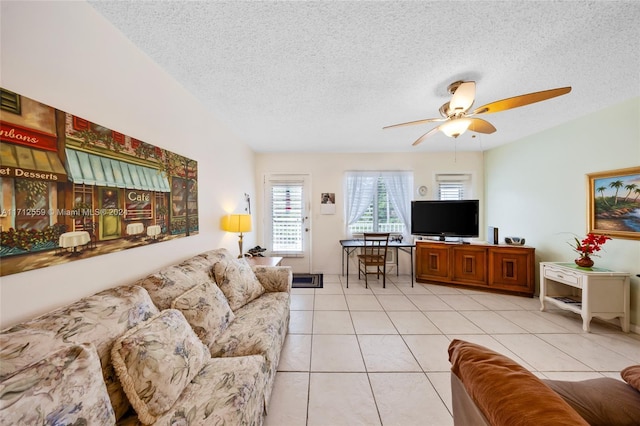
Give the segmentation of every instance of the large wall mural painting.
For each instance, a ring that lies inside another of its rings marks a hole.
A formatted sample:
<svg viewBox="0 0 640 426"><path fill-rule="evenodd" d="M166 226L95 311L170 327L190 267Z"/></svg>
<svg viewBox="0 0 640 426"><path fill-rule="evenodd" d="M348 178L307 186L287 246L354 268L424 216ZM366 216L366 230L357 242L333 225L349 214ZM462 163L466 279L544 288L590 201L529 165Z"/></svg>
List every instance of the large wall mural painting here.
<svg viewBox="0 0 640 426"><path fill-rule="evenodd" d="M7 275L198 234L197 162L193 160L107 128L83 118L62 111L16 93L0 88L0 276Z"/></svg>

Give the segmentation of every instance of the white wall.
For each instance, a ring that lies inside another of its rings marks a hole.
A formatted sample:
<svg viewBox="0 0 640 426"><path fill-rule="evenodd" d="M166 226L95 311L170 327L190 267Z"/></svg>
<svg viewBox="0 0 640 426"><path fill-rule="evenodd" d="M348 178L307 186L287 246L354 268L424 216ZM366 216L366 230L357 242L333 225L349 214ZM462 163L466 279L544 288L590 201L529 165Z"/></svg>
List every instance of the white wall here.
<svg viewBox="0 0 640 426"><path fill-rule="evenodd" d="M83 2L1 2L1 86L5 88L139 139L196 160L199 166L199 234L143 248L137 248L60 265L2 277L0 284L0 329L105 288L128 283L159 268L211 248L224 247L237 252L237 236L219 231L219 219L225 212L240 211L244 208L243 193L255 194L253 165L254 155L250 149L204 109L200 103L146 56L137 49L91 7ZM249 248L254 242L253 235L248 233L245 244Z"/></svg>
<svg viewBox="0 0 640 426"><path fill-rule="evenodd" d="M499 227L501 238L506 235L525 236L527 244L536 248L537 261L571 261L577 256L566 242L572 241L573 235L584 236L587 230L587 189L586 174L595 172L640 166L640 98L636 98L615 106L521 140L486 152L485 157L485 198L487 224ZM634 276L640 272L640 241L617 238L606 243L600 258L595 258L596 266L632 273L631 296L632 323L640 325L640 279Z"/></svg>
<svg viewBox="0 0 640 426"><path fill-rule="evenodd" d="M263 198L263 176L267 173L293 173L310 174L312 189L311 199L312 203L311 214L312 272L321 272L327 274L340 273L341 251L339 240L345 238L344 202L343 188L344 172L354 170L408 170L414 172L414 190L421 185L426 185L430 191L424 199L437 199L432 190L436 188L435 177L436 173L471 173L473 177L473 188L469 198L480 198L482 211L483 188L484 184L482 170L483 156L481 152L449 153L371 153L349 154L323 153L292 153L256 154L256 187L258 193L256 211L262 211L264 205ZM320 198L322 192L334 192L336 196L336 215L319 215ZM406 260L406 265L400 264L401 272L408 273L408 257L401 254L399 258L401 262ZM256 237L260 242L264 241L262 224L258 224ZM485 227L481 226L481 239L484 239L483 231Z"/></svg>

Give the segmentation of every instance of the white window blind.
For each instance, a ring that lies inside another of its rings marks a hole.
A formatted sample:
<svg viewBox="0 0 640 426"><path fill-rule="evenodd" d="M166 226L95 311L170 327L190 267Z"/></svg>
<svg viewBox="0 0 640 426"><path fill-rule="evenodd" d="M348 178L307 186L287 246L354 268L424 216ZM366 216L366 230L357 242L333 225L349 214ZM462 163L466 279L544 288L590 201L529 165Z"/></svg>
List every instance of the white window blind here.
<svg viewBox="0 0 640 426"><path fill-rule="evenodd" d="M275 253L290 254L298 254L303 252L303 187L301 183L273 183L271 189L272 219L272 250Z"/></svg>
<svg viewBox="0 0 640 426"><path fill-rule="evenodd" d="M471 175L465 174L440 174L435 176L438 186L438 200L461 200L469 198L469 186L471 179Z"/></svg>

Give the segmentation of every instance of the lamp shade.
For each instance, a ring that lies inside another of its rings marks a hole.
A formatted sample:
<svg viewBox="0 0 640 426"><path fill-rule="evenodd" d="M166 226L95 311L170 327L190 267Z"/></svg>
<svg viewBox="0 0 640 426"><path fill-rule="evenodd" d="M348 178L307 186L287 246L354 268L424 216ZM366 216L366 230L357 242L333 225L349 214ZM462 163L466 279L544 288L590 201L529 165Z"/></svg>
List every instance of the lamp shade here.
<svg viewBox="0 0 640 426"><path fill-rule="evenodd" d="M444 123L440 126L440 130L448 136L456 138L467 130L471 123L471 120L467 118L456 118L458 119L453 119Z"/></svg>
<svg viewBox="0 0 640 426"><path fill-rule="evenodd" d="M221 226L224 231L237 233L250 232L251 230L251 214L230 214L223 217L221 222Z"/></svg>

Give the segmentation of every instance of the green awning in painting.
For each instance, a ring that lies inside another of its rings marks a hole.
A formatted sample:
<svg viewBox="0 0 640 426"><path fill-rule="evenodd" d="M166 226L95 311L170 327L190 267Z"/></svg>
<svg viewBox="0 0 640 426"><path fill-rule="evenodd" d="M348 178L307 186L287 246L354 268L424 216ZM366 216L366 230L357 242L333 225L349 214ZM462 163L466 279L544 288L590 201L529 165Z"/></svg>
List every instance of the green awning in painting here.
<svg viewBox="0 0 640 426"><path fill-rule="evenodd" d="M161 192L170 192L170 186L167 178L161 171L154 169L100 156L66 148L68 179L77 184L82 184L111 187L134 189Z"/></svg>
<svg viewBox="0 0 640 426"><path fill-rule="evenodd" d="M2 142L0 145L0 168L3 170L0 176L22 178L50 181L66 182L67 178L66 172L56 152L31 148L15 144Z"/></svg>

